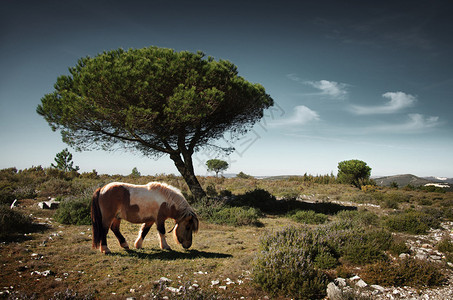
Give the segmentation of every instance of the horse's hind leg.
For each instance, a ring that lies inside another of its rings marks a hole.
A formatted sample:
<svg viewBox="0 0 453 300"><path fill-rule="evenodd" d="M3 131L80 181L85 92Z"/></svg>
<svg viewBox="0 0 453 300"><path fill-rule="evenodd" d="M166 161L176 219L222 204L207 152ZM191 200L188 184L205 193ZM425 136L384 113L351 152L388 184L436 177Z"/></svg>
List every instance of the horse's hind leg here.
<svg viewBox="0 0 453 300"><path fill-rule="evenodd" d="M112 222L110 227L112 231L113 231L119 242L121 247L127 250L129 249L129 246L124 237L121 233L120 230L120 226L121 220L117 218L114 218Z"/></svg>
<svg viewBox="0 0 453 300"><path fill-rule="evenodd" d="M138 249L142 248L143 241L145 237L149 231L154 222L143 223L142 225L137 238L134 244L134 246Z"/></svg>

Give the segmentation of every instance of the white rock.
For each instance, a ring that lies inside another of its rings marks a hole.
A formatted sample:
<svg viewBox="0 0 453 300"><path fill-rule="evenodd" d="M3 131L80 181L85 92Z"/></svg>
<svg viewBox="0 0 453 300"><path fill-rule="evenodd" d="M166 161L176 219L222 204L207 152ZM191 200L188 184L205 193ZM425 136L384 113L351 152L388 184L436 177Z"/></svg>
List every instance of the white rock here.
<svg viewBox="0 0 453 300"><path fill-rule="evenodd" d="M227 290L225 289L228 287L224 286L219 286L219 289Z"/></svg>
<svg viewBox="0 0 453 300"><path fill-rule="evenodd" d="M346 279L339 277L335 279L335 283L340 287L345 287L346 285Z"/></svg>
<svg viewBox="0 0 453 300"><path fill-rule="evenodd" d="M166 291L167 290L173 293L178 293L180 292L180 288L168 287L166 287Z"/></svg>
<svg viewBox="0 0 453 300"><path fill-rule="evenodd" d="M379 285L371 285L372 288L381 292L384 292L385 290L385 288Z"/></svg>
<svg viewBox="0 0 453 300"><path fill-rule="evenodd" d="M216 285L217 285L221 282L218 280L213 280L212 282L211 280L211 285L213 286Z"/></svg>
<svg viewBox="0 0 453 300"><path fill-rule="evenodd" d="M369 285L364 281L361 279L358 281L357 281L356 285L362 288L363 288Z"/></svg>
<svg viewBox="0 0 453 300"><path fill-rule="evenodd" d="M349 279L352 281L360 280L359 279L361 278L357 275L354 276Z"/></svg>
<svg viewBox="0 0 453 300"><path fill-rule="evenodd" d="M333 300L341 300L342 298L342 293L341 289L332 282L330 282L327 286L327 293L328 299Z"/></svg>
<svg viewBox="0 0 453 300"><path fill-rule="evenodd" d="M172 280L168 278L164 277L161 277L159 280L159 282L168 282L168 283L172 282Z"/></svg>
<svg viewBox="0 0 453 300"><path fill-rule="evenodd" d="M405 259L410 257L410 255L406 253L401 253L399 256L400 259Z"/></svg>

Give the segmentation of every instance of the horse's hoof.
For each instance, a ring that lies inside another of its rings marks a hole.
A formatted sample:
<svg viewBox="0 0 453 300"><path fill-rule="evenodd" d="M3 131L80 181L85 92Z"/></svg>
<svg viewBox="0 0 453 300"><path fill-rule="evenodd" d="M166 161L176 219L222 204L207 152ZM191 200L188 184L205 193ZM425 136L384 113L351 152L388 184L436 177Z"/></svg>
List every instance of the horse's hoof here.
<svg viewBox="0 0 453 300"><path fill-rule="evenodd" d="M120 246L125 249L128 250L129 248L129 246L127 242L123 242L125 243L121 243Z"/></svg>
<svg viewBox="0 0 453 300"><path fill-rule="evenodd" d="M106 246L101 245L100 250L100 252L105 254L109 254L111 253L110 249Z"/></svg>
<svg viewBox="0 0 453 300"><path fill-rule="evenodd" d="M137 240L136 240L134 244L135 248L139 249L143 248L142 247L143 240L141 239Z"/></svg>

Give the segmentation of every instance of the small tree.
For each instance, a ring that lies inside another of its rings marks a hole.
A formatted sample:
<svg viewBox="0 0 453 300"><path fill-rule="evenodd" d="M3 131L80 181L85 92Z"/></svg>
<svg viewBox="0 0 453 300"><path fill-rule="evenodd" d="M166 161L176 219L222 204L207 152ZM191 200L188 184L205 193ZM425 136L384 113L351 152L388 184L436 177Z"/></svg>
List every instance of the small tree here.
<svg viewBox="0 0 453 300"><path fill-rule="evenodd" d="M216 159L211 159L206 162L207 169L209 172L213 172L212 171L216 173L216 177L218 177L218 173L226 170L229 166L227 162L222 160Z"/></svg>
<svg viewBox="0 0 453 300"><path fill-rule="evenodd" d="M241 171L242 172L239 172L236 176L237 178L246 179L252 179L253 177L253 176L246 174L245 173Z"/></svg>
<svg viewBox="0 0 453 300"><path fill-rule="evenodd" d="M339 183L352 184L359 188L360 188L363 183L367 183L369 181L371 173L371 168L364 162L360 160L354 160L350 160L344 161L338 163L338 175L337 175Z"/></svg>
<svg viewBox="0 0 453 300"><path fill-rule="evenodd" d="M137 167L134 167L131 172L130 176L135 177L140 177L141 175L142 174L138 171Z"/></svg>
<svg viewBox="0 0 453 300"><path fill-rule="evenodd" d="M73 167L72 155L68 150L66 147L65 149L61 151L62 152L56 154L55 160L56 164L51 163L51 166L56 169L66 172L76 171L80 170L78 166Z"/></svg>

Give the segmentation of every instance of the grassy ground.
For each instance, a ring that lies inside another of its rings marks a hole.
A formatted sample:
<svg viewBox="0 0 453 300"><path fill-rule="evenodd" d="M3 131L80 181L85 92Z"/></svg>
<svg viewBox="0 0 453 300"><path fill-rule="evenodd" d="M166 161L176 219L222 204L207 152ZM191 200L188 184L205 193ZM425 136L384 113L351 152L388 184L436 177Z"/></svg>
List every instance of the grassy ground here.
<svg viewBox="0 0 453 300"><path fill-rule="evenodd" d="M202 223L199 233L195 237L191 249L187 251L175 243L170 233L166 238L173 251L160 250L155 227L151 230L144 243L144 249L126 251L121 248L111 231L108 236L108 244L112 251L112 255L104 255L97 251L91 249L91 226L78 226L62 225L53 221L51 217L52 212L37 210L34 206L30 207L30 201L25 201L19 209L27 213L32 213L36 221L46 224L46 229L40 232L28 234L19 241L0 244L0 264L2 268L0 279L3 296L13 292L17 296L25 298L36 297L40 299L48 299L55 296L72 295L92 295L98 298L123 299L128 296L138 298L142 296L148 297L172 295L170 291L165 290L161 283L157 283L162 276L173 281L165 285L177 288L197 284L193 289L181 293L180 297L187 296L191 293L196 296L201 295L207 298L213 295L238 298L242 297L261 298L266 295L254 287L249 279L250 263L256 253L260 236L271 229L285 226L293 222L285 218L262 218L265 227L231 227ZM140 226L123 221L122 232L132 247ZM167 220L167 228L171 228L171 222ZM43 276L47 270L51 270L49 275ZM212 281L220 282L212 286Z"/></svg>
<svg viewBox="0 0 453 300"><path fill-rule="evenodd" d="M58 299L82 299L86 298L113 299L124 299L128 297L151 299L160 299L164 297L185 299L230 298L262 299L269 296L253 283L250 273L253 259L258 251L260 238L275 230L298 224L284 216L267 216L259 219L265 225L261 227L244 226L238 227L216 225L201 221L199 233L195 235L191 249L186 251L174 242L172 236L168 235L167 240L173 251L159 250L156 228L153 227L145 240L143 249L126 251L121 248L111 231L108 236L108 243L113 254L105 255L91 249L91 226L62 225L53 220L54 211L38 209L36 200L20 200L18 210L28 215L32 214L35 223L42 223L38 230L0 244L0 298L12 295L17 298ZM276 181L202 178L203 186L213 185L218 193L226 189L237 195L257 188L265 189L279 198L297 195L305 200L319 203L336 201L359 206L365 203L378 204L382 206L363 206L383 217L398 209L414 208L418 210L428 207L439 212L453 211L453 193L430 193L407 190L379 189L375 192L364 192L349 186L334 184L303 183L296 180L274 180ZM123 221L122 232L132 247L140 226ZM179 288L179 293L173 293L165 287ZM170 184L178 186L178 177ZM161 281L162 276L172 281ZM171 228L172 222L168 221L167 228ZM99 184L87 183L90 187ZM149 178L142 178L146 183Z"/></svg>

